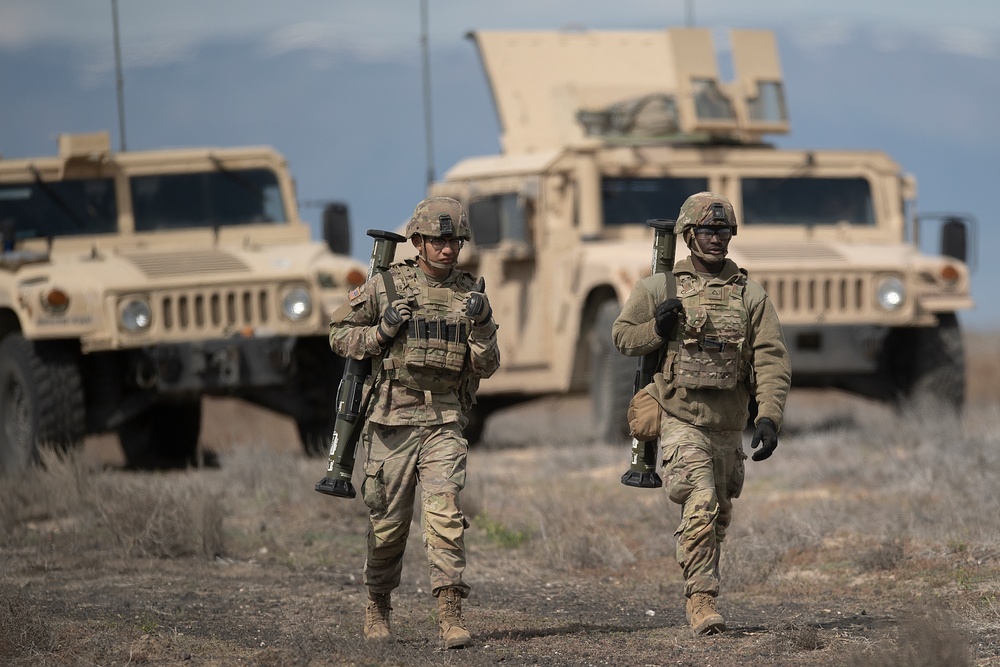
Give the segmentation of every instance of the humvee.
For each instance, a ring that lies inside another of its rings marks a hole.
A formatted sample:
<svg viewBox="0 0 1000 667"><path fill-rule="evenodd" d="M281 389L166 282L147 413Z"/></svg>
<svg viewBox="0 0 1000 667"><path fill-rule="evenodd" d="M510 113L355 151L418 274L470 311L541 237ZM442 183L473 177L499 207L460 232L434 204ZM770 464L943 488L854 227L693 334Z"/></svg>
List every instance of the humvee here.
<svg viewBox="0 0 1000 667"><path fill-rule="evenodd" d="M788 133L789 122L776 43L771 31L737 30L731 32L732 81L722 82L710 30L686 28L657 31L470 32L479 52L500 120L502 154L461 160L429 188L431 194L455 197L466 205L474 240L462 254L463 267L484 277L499 327L502 368L481 386L479 410L470 423L469 438L477 437L482 415L499 406L542 395L590 391L597 438L622 437L636 361L619 355L611 345L610 328L635 282L650 273L652 232L646 220L675 217L686 196L705 189L726 195L734 204L740 225L730 256L766 289L776 305L790 351L795 385L836 387L871 397L902 399L926 391L948 406L960 407L965 397L963 343L956 313L973 306L966 256L969 220L956 215L940 222L942 254L934 257L920 251L915 179L884 153L873 150L782 150L764 140L765 135Z"/></svg>
<svg viewBox="0 0 1000 667"><path fill-rule="evenodd" d="M311 229L299 218L294 184L285 159L270 147L196 148L112 152L108 132L59 136L57 156L0 161L0 469L14 472L38 457L38 446L72 447L92 433L117 432L128 466L181 466L196 460L203 395L234 396L294 418L305 450L316 455L327 449L335 415L333 402L344 362L330 353L327 338L328 318L350 289L366 280L366 266L346 256L350 241L346 206L332 203L324 212L325 243L311 240Z"/></svg>

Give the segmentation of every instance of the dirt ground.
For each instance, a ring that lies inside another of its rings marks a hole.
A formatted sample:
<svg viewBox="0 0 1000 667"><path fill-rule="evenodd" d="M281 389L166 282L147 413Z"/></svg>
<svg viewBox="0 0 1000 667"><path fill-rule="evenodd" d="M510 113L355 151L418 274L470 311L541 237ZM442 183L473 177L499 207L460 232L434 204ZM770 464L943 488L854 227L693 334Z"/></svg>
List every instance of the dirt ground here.
<svg viewBox="0 0 1000 667"><path fill-rule="evenodd" d="M8 626L20 618L40 638L12 646L0 630L0 662L16 665L309 665L679 665L724 667L730 665L1000 665L1000 614L968 613L951 597L956 569L974 570L974 601L995 593L998 568L995 556L970 553L931 557L909 548L905 566L862 574L842 566L842 553L835 544L824 554L806 550L785 554L780 567L799 574L725 595L719 604L730 625L725 634L694 638L685 623L678 569L667 546L618 564L606 561L572 567L519 547L517 532L491 533L482 514L468 534L469 578L474 590L464 609L475 644L458 652L441 650L418 531L412 530L401 587L393 597L396 644L371 647L361 637L365 519L360 499L335 499L312 492L310 484L323 476L324 462L301 456L292 424L262 411L225 399L208 404L202 439L222 460L221 467L150 475L123 471L114 438L88 440L84 455L123 485L143 481L185 484L192 480L238 500L227 504L224 550L214 556L140 557L122 555L122 547L44 515L19 526L0 551L0 620L6 610ZM487 425L486 446L470 452L470 475L494 475L499 482L478 493L518 495L517 480L535 480L541 470L556 470L567 457L589 456L595 463L574 492L585 505L595 482L620 488L616 478L628 465L625 448L591 444L574 453L573 441L587 439L586 399L542 400L497 414ZM795 392L789 402L789 439L847 420L861 403L834 392ZM275 476L275 485L258 479L246 494L231 487L247 481L226 462L247 443L261 453L260 470L248 466L246 475ZM658 530L669 543L672 520L656 515L661 493L626 489L637 502L650 503L652 519L629 529L637 535ZM523 436L526 425L549 445L535 447Z"/></svg>

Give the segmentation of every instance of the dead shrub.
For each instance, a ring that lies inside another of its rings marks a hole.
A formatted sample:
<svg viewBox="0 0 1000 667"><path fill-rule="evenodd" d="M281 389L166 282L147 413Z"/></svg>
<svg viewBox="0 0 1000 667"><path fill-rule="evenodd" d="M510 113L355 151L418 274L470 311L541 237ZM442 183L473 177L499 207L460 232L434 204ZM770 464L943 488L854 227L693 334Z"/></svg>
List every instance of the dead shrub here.
<svg viewBox="0 0 1000 667"><path fill-rule="evenodd" d="M606 533L592 534L576 531L549 537L542 541L540 547L546 562L557 568L569 570L605 567L617 568L635 561L633 554L616 538Z"/></svg>
<svg viewBox="0 0 1000 667"><path fill-rule="evenodd" d="M892 646L881 646L871 650L856 651L847 656L846 667L968 667L973 664L969 651L968 638L956 629L951 620L941 613L935 613L924 617L909 619L901 623L897 637Z"/></svg>
<svg viewBox="0 0 1000 667"><path fill-rule="evenodd" d="M0 658L20 658L41 653L51 652L55 646L54 636L48 624L35 605L26 598L21 590L4 584L0 589Z"/></svg>
<svg viewBox="0 0 1000 667"><path fill-rule="evenodd" d="M727 591L745 591L764 584L777 569L781 563L784 551L765 536L753 535L737 539L727 540L722 543L720 562L720 576Z"/></svg>
<svg viewBox="0 0 1000 667"><path fill-rule="evenodd" d="M78 451L60 452L45 448L41 453L40 465L11 476L4 476L0 485L0 526L7 537L14 527L24 522L78 515L88 504L92 482L95 472Z"/></svg>
<svg viewBox="0 0 1000 667"><path fill-rule="evenodd" d="M222 522L224 513L219 495L199 487L179 488L160 481L160 483L116 485L108 487L97 506L102 522L112 535L122 556L174 558L194 555L211 558L221 553L223 546Z"/></svg>
<svg viewBox="0 0 1000 667"><path fill-rule="evenodd" d="M810 651L819 650L824 647L818 628L814 626L800 623L791 623L772 631L773 641L780 650L803 651Z"/></svg>
<svg viewBox="0 0 1000 667"><path fill-rule="evenodd" d="M884 538L874 545L862 548L853 554L852 561L862 572L885 571L893 570L904 561L904 541L900 536Z"/></svg>

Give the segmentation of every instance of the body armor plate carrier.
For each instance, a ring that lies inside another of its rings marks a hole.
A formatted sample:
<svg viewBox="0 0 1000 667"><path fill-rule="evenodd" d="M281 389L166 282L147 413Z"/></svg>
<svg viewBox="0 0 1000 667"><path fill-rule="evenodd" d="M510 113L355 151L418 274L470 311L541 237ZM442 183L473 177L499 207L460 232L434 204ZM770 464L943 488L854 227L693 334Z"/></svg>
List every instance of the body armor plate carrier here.
<svg viewBox="0 0 1000 667"><path fill-rule="evenodd" d="M405 287L401 294L406 295L414 306L413 316L404 333L395 339L383 363L386 376L411 389L435 392L449 391L457 386L468 355L468 339L471 323L465 312L466 296L451 289L431 287L411 266L403 265L398 267Z"/></svg>
<svg viewBox="0 0 1000 667"><path fill-rule="evenodd" d="M744 282L704 286L702 279L685 276L679 279L678 294L682 301L685 315L678 329L679 343L673 369L674 384L679 387L692 388L732 389L749 375L743 357L748 315L743 299Z"/></svg>

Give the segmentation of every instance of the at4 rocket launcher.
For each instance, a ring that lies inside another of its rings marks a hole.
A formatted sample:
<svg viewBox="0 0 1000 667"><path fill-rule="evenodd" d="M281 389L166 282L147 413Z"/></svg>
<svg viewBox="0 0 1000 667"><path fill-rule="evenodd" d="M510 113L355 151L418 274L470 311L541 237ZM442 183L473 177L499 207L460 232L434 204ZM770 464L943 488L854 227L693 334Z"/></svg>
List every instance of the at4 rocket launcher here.
<svg viewBox="0 0 1000 667"><path fill-rule="evenodd" d="M621 481L624 485L642 488L656 488L662 486L662 481L656 470L656 463L659 439L643 441L633 438L631 450L631 462L629 470L621 476ZM672 272L676 251L676 244L674 234L675 220L654 219L646 221L648 225L654 229L654 237L651 270L653 274L668 274ZM652 381L662 358L662 349L658 349L640 357L634 385L634 394L638 393ZM668 286L673 285L672 276L668 275ZM668 289L668 293L672 294L676 290Z"/></svg>
<svg viewBox="0 0 1000 667"><path fill-rule="evenodd" d="M364 386L372 371L372 358L361 359L347 359L344 374L337 391L336 417L326 476L315 485L316 492L339 497L352 498L357 495L351 480L355 464L356 450L373 388L366 395ZM397 244L407 240L403 236L392 232L368 229L367 234L375 239L368 274L368 279L387 270L394 258Z"/></svg>

